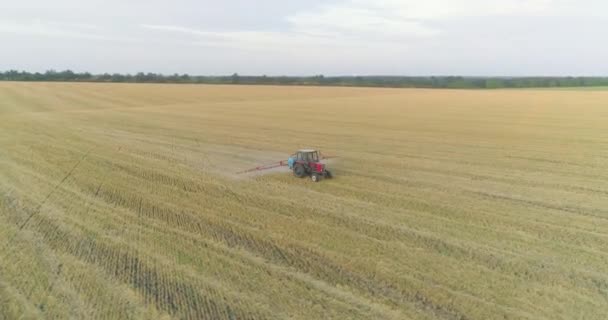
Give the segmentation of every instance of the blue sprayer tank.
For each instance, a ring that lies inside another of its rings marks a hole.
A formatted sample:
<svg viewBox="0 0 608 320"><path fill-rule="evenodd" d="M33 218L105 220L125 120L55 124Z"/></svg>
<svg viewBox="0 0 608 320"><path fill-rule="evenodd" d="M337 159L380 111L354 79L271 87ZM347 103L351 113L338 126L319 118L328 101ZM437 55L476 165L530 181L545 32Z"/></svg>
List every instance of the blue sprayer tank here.
<svg viewBox="0 0 608 320"><path fill-rule="evenodd" d="M296 161L295 157L289 157L288 160L288 165L289 169L293 169L294 165Z"/></svg>

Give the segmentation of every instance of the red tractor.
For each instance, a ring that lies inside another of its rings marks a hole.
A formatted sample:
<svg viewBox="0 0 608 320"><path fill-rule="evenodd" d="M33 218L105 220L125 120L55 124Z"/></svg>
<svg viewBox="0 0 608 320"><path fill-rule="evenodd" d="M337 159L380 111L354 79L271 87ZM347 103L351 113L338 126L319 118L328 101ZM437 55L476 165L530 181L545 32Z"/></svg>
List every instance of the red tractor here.
<svg viewBox="0 0 608 320"><path fill-rule="evenodd" d="M299 150L286 161L282 161L272 164L260 166L240 172L238 174L248 173L257 171L268 170L284 166L288 166L293 172L294 176L301 178L306 176L310 176L313 182L317 182L324 178L332 178L332 175L330 171L326 169L325 165L319 161L326 159L333 158L333 157L322 156L318 150L306 149L304 150Z"/></svg>
<svg viewBox="0 0 608 320"><path fill-rule="evenodd" d="M293 172L294 176L301 178L306 176L310 176L313 182L318 182L322 178L331 178L332 176L331 172L326 169L325 165L319 161L321 160L318 150L306 149L304 150L299 150L288 159L288 166Z"/></svg>

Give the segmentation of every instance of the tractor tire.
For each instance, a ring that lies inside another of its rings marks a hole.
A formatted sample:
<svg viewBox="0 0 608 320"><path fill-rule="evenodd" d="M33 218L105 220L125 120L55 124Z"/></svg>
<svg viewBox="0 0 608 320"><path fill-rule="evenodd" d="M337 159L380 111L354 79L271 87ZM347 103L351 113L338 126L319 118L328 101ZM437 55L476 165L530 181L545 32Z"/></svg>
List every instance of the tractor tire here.
<svg viewBox="0 0 608 320"><path fill-rule="evenodd" d="M299 164L298 164L294 167L293 171L294 175L299 178L303 178L306 174L306 170L303 165Z"/></svg>
<svg viewBox="0 0 608 320"><path fill-rule="evenodd" d="M321 178L321 176L319 174L315 173L314 172L311 176L311 180L314 182L319 182Z"/></svg>
<svg viewBox="0 0 608 320"><path fill-rule="evenodd" d="M327 169L324 173L324 177L327 178L332 179L330 178L334 178L333 177L332 173L328 170Z"/></svg>

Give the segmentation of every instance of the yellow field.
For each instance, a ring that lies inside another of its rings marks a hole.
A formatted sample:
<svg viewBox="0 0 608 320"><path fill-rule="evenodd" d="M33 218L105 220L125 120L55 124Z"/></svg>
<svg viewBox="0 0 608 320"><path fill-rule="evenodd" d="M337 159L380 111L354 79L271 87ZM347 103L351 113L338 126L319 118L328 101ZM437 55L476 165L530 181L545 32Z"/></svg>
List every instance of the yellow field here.
<svg viewBox="0 0 608 320"><path fill-rule="evenodd" d="M608 312L608 91L543 91L539 90L467 91L340 88L168 85L0 83L0 319L151 319L156 318L225 319L605 319ZM259 164L281 160L301 147L313 147L340 157L328 164L336 179L315 183L284 172L245 176L234 173Z"/></svg>

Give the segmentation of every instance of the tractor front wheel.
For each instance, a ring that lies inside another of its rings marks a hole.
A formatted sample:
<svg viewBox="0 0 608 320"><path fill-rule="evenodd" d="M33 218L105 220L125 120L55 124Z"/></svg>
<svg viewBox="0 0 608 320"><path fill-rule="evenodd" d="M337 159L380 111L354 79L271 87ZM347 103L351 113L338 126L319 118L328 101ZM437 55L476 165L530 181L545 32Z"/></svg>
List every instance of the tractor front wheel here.
<svg viewBox="0 0 608 320"><path fill-rule="evenodd" d="M306 174L306 169L301 164L297 164L294 168L293 171L294 175L299 178L303 178Z"/></svg>
<svg viewBox="0 0 608 320"><path fill-rule="evenodd" d="M311 180L314 182L318 182L320 180L321 176L319 174L315 173L314 172L311 176Z"/></svg>

